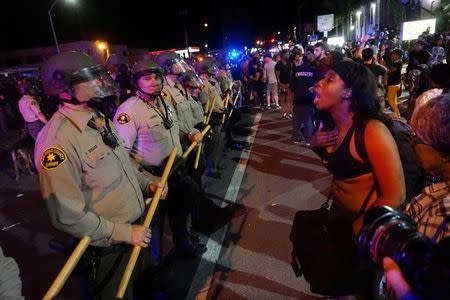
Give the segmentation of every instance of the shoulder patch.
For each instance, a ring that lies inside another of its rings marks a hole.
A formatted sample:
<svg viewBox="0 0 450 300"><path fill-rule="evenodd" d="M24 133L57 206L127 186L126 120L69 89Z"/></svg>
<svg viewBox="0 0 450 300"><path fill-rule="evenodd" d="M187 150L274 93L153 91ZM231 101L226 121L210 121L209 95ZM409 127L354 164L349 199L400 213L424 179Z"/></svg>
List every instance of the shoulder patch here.
<svg viewBox="0 0 450 300"><path fill-rule="evenodd" d="M47 170L53 169L57 167L64 162L67 158L67 156L64 151L60 149L55 147L51 147L51 148L46 149L42 155L41 160L41 165Z"/></svg>
<svg viewBox="0 0 450 300"><path fill-rule="evenodd" d="M36 105L38 103L34 100L32 100L31 103L31 105Z"/></svg>
<svg viewBox="0 0 450 300"><path fill-rule="evenodd" d="M117 118L118 123L120 124L124 124L129 123L131 119L130 116L126 113L120 113Z"/></svg>

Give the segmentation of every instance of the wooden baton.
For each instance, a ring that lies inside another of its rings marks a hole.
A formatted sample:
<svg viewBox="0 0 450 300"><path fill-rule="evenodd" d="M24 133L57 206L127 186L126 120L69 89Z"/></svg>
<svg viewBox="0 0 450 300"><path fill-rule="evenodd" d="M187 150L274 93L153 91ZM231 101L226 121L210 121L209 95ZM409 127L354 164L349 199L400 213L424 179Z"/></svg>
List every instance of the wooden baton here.
<svg viewBox="0 0 450 300"><path fill-rule="evenodd" d="M148 228L154 215L156 209L165 186L171 169L175 159L177 153L177 149L178 148L174 147L170 154L161 178L159 182L158 186L145 218L143 225ZM141 246L135 245L132 251L127 265L122 277L116 296L117 299L123 299L125 293L130 279L141 250Z"/></svg>
<svg viewBox="0 0 450 300"><path fill-rule="evenodd" d="M66 282L68 278L72 272L82 256L86 250L91 240L90 236L83 236L81 240L80 240L69 258L55 279L52 284L43 298L45 300L49 300L55 298L58 294Z"/></svg>

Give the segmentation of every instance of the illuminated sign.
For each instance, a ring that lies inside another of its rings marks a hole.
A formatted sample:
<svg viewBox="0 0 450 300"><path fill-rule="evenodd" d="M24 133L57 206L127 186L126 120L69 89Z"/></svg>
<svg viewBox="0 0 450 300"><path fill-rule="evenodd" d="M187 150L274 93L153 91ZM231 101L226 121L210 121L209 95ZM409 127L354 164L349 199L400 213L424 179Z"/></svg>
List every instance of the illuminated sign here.
<svg viewBox="0 0 450 300"><path fill-rule="evenodd" d="M402 23L401 30L400 34L401 40L407 41L408 40L415 40L425 31L429 28L430 30L430 34L434 34L435 32L436 23L436 19L425 19L427 20L422 20L406 22Z"/></svg>
<svg viewBox="0 0 450 300"><path fill-rule="evenodd" d="M334 26L334 14L330 14L326 15L321 15L317 16L317 30L323 32L332 30Z"/></svg>
<svg viewBox="0 0 450 300"><path fill-rule="evenodd" d="M339 36L341 37L329 37L328 40L328 44L330 45L342 47L345 43L345 40L343 36Z"/></svg>

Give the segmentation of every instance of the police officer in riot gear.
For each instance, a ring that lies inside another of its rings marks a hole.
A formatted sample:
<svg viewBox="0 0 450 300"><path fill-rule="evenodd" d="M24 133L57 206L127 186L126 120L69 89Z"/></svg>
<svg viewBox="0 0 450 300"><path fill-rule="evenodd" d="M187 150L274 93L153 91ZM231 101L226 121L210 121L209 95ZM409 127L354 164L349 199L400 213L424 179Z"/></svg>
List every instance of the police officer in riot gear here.
<svg viewBox="0 0 450 300"><path fill-rule="evenodd" d="M133 80L137 89L136 94L131 97L120 106L114 119L121 139L137 167L149 172L159 175L164 163L173 147L177 147L179 157L182 153L180 138L180 123L173 105L173 96L163 92L163 71L156 62L144 59L136 63L133 69ZM207 249L204 245L191 243L189 232L187 228L187 217L195 205L197 190L195 185L191 184L192 180L181 166L169 179L169 192L165 203L171 227L176 252L184 256L192 257L203 254ZM160 221L162 220L163 210L159 215Z"/></svg>
<svg viewBox="0 0 450 300"><path fill-rule="evenodd" d="M206 57L203 61L196 64L196 68L197 72L204 83L204 86L199 95L200 102L206 107L208 107L208 111L212 110L212 114L209 123L211 126L210 138L205 143L205 154L208 159L210 170L207 174L215 178L220 178L219 167L220 169L219 163L223 148L223 144L221 134L221 123L222 117L225 112L224 102L221 96L221 91L219 83L214 79L218 72L218 67L214 64L214 60Z"/></svg>
<svg viewBox="0 0 450 300"><path fill-rule="evenodd" d="M240 118L240 112L237 108L233 106L233 102L235 98L235 94L241 89L241 85L240 81L234 81L230 71L230 67L228 63L224 60L219 63L218 67L219 71L216 77L216 79L219 84L223 97L229 96L229 100L227 109L227 113L232 108L234 109L233 113L224 126L225 136L225 147L235 150L241 150L249 146L245 143L239 142L233 139L232 132Z"/></svg>
<svg viewBox="0 0 450 300"><path fill-rule="evenodd" d="M91 239L91 244L84 256L89 263L87 278L90 295L96 299L113 299L130 254L130 245L148 246L151 238L150 229L140 225L145 206L143 194L149 194L156 189L156 183L150 178L140 173L131 165L128 154L117 139L117 133L114 127L100 110L103 102L117 91L115 84L104 68L97 64L88 56L80 52L64 52L52 57L42 65L41 70L44 92L49 96L57 96L63 103L43 129L37 140L35 150L35 164L39 172L41 191L47 206L52 223L57 228L79 238L87 234ZM132 299L133 291L138 293L136 279L151 266L148 251L141 251L141 256L126 294L125 299Z"/></svg>
<svg viewBox="0 0 450 300"><path fill-rule="evenodd" d="M167 95L176 111L180 127L180 136L183 148L187 148L190 143L194 141L200 143L203 138L198 129L195 128L194 118L189 101L182 83L183 75L188 72L192 72L192 68L182 59L177 54L172 52L168 52L157 56L156 59L160 66L165 69L166 73L165 80L166 83L163 88L163 93Z"/></svg>

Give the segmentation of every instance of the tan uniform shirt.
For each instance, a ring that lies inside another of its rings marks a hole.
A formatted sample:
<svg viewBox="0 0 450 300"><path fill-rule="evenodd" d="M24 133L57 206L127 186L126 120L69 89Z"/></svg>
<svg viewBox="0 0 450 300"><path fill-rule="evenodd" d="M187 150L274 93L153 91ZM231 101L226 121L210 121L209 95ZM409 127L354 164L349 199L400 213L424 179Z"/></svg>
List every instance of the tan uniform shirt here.
<svg viewBox="0 0 450 300"><path fill-rule="evenodd" d="M221 70L216 78L216 79L220 85L220 88L223 94L226 91L231 89L234 83L231 76L228 71Z"/></svg>
<svg viewBox="0 0 450 300"><path fill-rule="evenodd" d="M220 112L224 109L224 104L220 94L218 90L207 80L206 81L205 79L204 84L205 85L200 94L200 100L202 104L206 105L206 103L209 99L209 108L207 109L210 109L213 102L214 100L213 111L214 112Z"/></svg>
<svg viewBox="0 0 450 300"><path fill-rule="evenodd" d="M139 164L145 167L161 167L165 160L169 155L175 145L178 150L178 155L181 155L181 148L179 132L179 123L177 119L175 111L169 100L166 99L169 117L173 122L172 128L166 129L163 124L163 119L160 114L165 113L161 100L157 99L160 105L162 111L158 114L156 105L153 107L136 96L132 96L119 106L114 118L114 122L117 128L119 136L126 150L130 152L131 157Z"/></svg>
<svg viewBox="0 0 450 300"><path fill-rule="evenodd" d="M203 122L204 110L202 104L198 101L194 100L194 98L188 93L187 98L188 96L188 103L189 103L192 114L193 120L193 126L195 126L198 124Z"/></svg>
<svg viewBox="0 0 450 300"><path fill-rule="evenodd" d="M54 115L42 130L37 140L35 150L35 163L38 170L42 195L46 202L51 220L55 227L76 237L90 236L92 240L91 244L98 246L106 246L120 242L131 242L131 223L138 219L144 212L145 206L142 192L148 192L149 178L142 175L131 165L128 154L121 145L113 149L104 144L99 131L88 126L88 122L94 115L93 109L73 108L64 105ZM113 132L117 135L117 131L113 128Z"/></svg>
<svg viewBox="0 0 450 300"><path fill-rule="evenodd" d="M41 111L40 107L38 103L33 97L28 95L25 95L19 100L18 105L19 109L25 121L25 122L29 123L34 122L39 120L38 115Z"/></svg>
<svg viewBox="0 0 450 300"><path fill-rule="evenodd" d="M166 97L170 102L175 109L179 123L180 131L180 139L187 142L189 134L193 134L200 132L194 128L194 118L192 114L191 107L188 101L184 95L182 91L180 91L179 87L164 86L163 93L168 97Z"/></svg>

